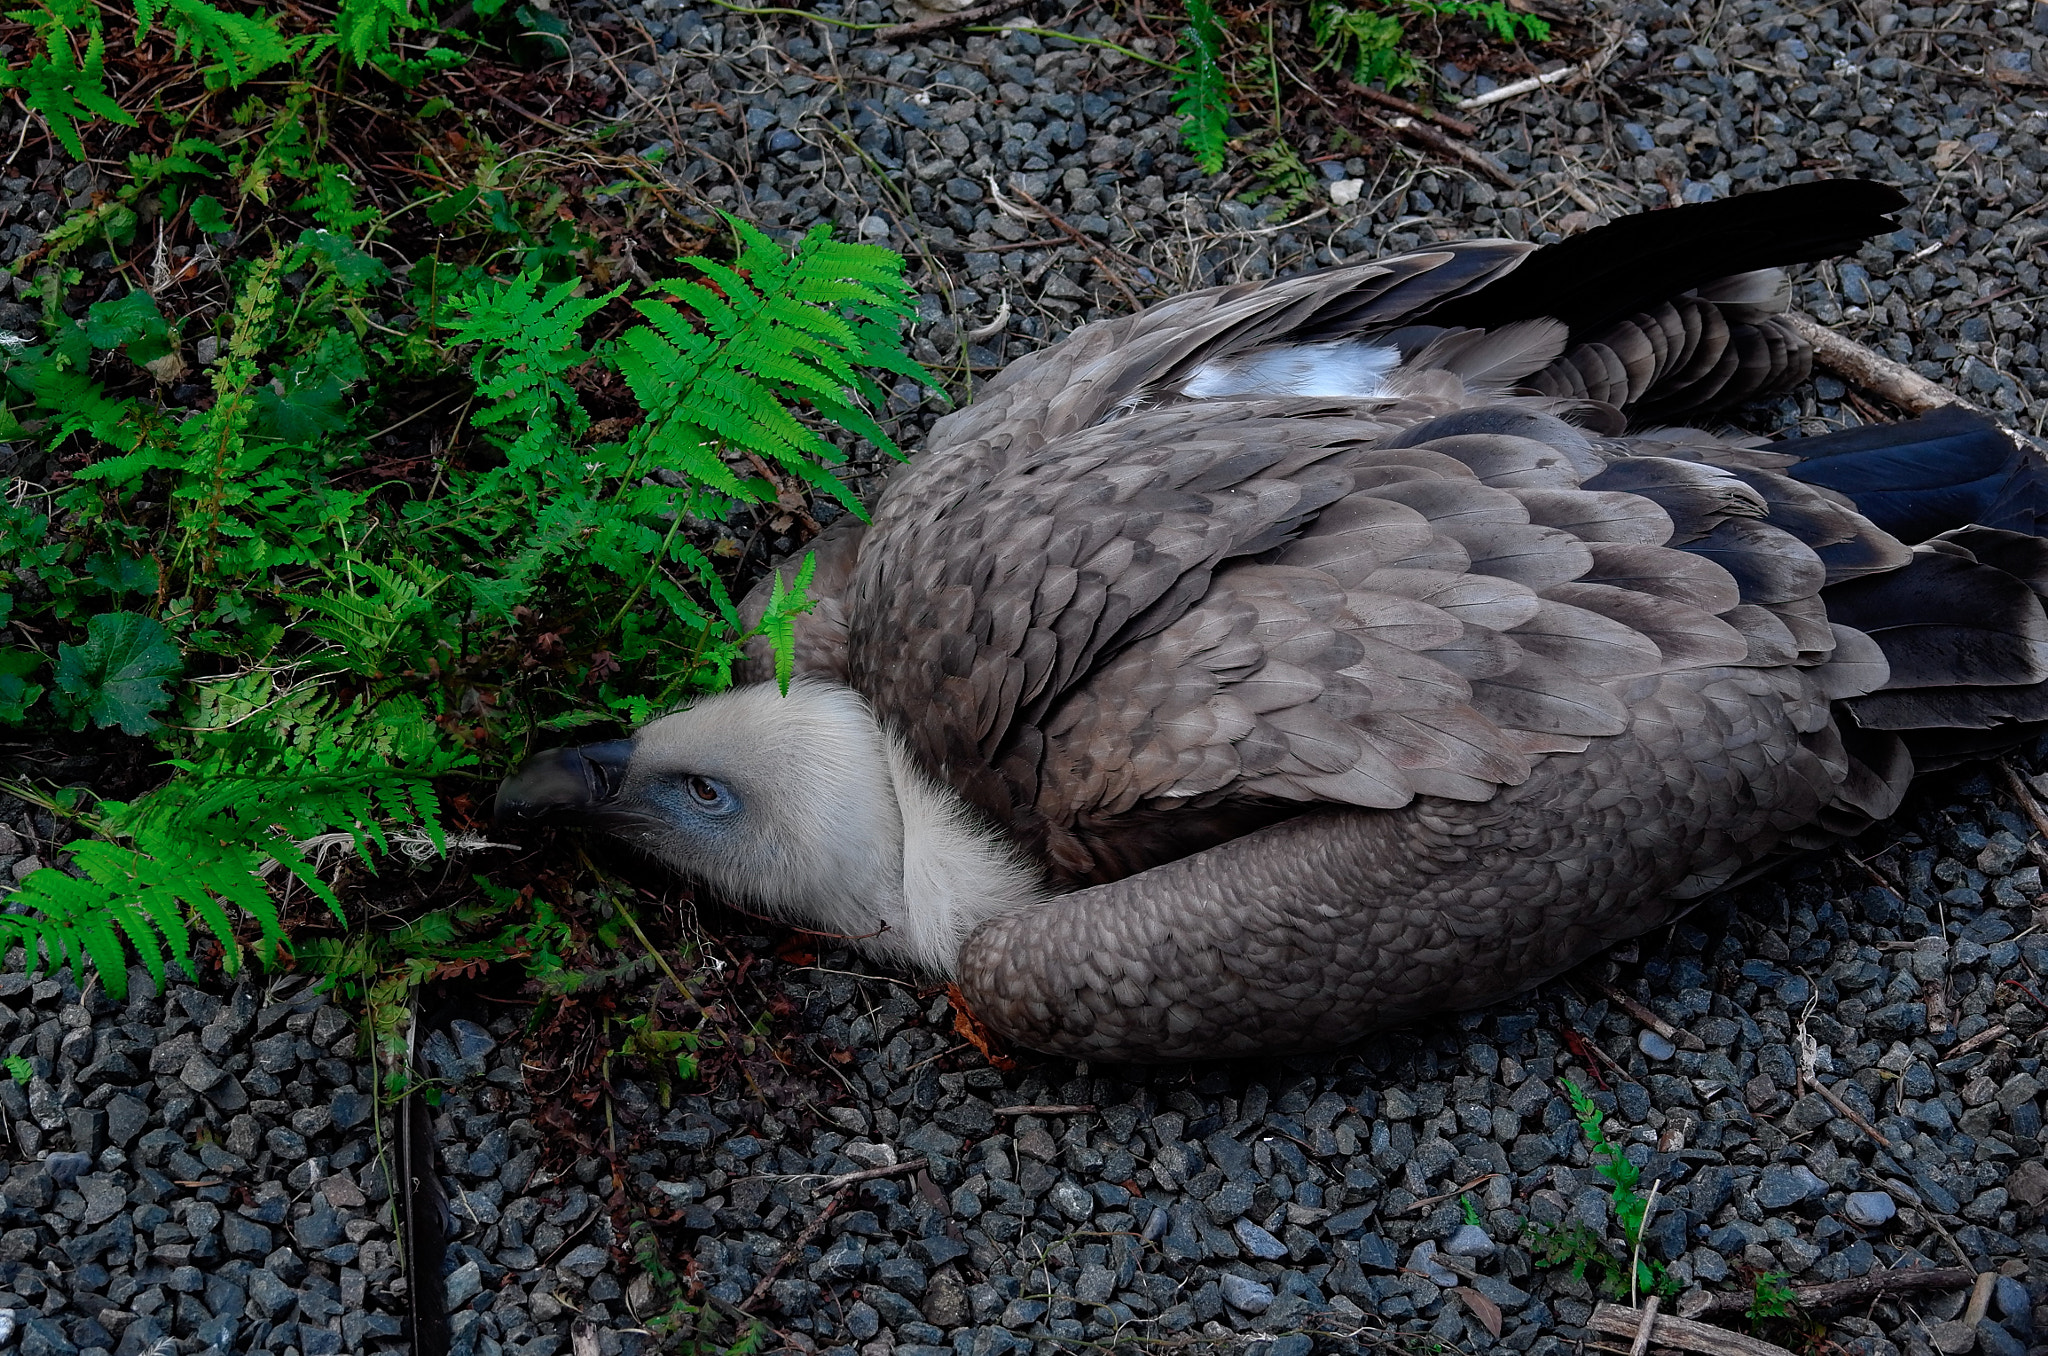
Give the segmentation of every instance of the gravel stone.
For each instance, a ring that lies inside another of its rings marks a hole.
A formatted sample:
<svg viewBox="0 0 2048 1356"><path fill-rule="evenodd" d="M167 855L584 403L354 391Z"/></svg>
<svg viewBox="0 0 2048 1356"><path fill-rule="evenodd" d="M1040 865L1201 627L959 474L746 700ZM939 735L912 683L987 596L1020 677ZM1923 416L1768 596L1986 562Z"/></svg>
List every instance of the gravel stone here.
<svg viewBox="0 0 2048 1356"><path fill-rule="evenodd" d="M1880 1191L1850 1193L1843 1201L1842 1216L1859 1227L1876 1228L1889 1223L1897 1214L1897 1207L1890 1194Z"/></svg>
<svg viewBox="0 0 2048 1356"><path fill-rule="evenodd" d="M1272 1306L1276 1297L1271 1287L1236 1274L1227 1272L1219 1277L1222 1299L1233 1308L1248 1314L1263 1314Z"/></svg>

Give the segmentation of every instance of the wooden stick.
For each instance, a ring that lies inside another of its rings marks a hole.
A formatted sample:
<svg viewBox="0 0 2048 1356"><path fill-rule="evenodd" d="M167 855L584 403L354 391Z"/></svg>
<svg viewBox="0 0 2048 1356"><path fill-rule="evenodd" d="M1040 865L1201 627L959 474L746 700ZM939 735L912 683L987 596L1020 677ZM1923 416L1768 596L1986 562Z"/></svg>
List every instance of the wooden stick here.
<svg viewBox="0 0 2048 1356"><path fill-rule="evenodd" d="M1784 1348L1707 1324L1664 1315L1649 1315L1649 1341L1662 1346L1703 1353L1707 1356L1791 1356ZM1632 1340L1637 1338L1645 1323L1645 1315L1625 1306L1603 1302L1596 1307L1589 1326L1596 1331Z"/></svg>
<svg viewBox="0 0 2048 1356"><path fill-rule="evenodd" d="M1393 1213L1417 1212L1437 1204L1457 1198L1474 1187L1503 1174L1488 1172L1458 1186L1449 1192L1434 1196L1422 1198L1412 1202L1400 1212Z"/></svg>
<svg viewBox="0 0 2048 1356"><path fill-rule="evenodd" d="M802 1255L804 1249L834 1215L846 1197L835 1194L817 1216L803 1228L789 1246L765 1272L746 1302L747 1307L757 1306L767 1294L772 1284L784 1267Z"/></svg>
<svg viewBox="0 0 2048 1356"><path fill-rule="evenodd" d="M923 1158L914 1158L895 1164L862 1170L827 1179L813 1188L813 1195L828 1192L836 1192L859 1182L912 1173L928 1166L928 1161Z"/></svg>
<svg viewBox="0 0 2048 1356"><path fill-rule="evenodd" d="M1396 112L1431 121L1456 134L1467 137L1476 136L1479 130L1476 125L1433 109L1427 108L1386 92L1347 81L1343 85L1348 92Z"/></svg>
<svg viewBox="0 0 2048 1356"><path fill-rule="evenodd" d="M1614 1002L1646 1027L1683 1048L1695 1051L1704 1051L1707 1047L1702 1039L1670 1023L1651 1009L1615 987L1596 980L1588 980L1589 985Z"/></svg>
<svg viewBox="0 0 2048 1356"><path fill-rule="evenodd" d="M1661 1303L1661 1297L1653 1294L1642 1308L1640 1322L1629 1351L1629 1356L1644 1356L1648 1347Z"/></svg>
<svg viewBox="0 0 2048 1356"><path fill-rule="evenodd" d="M1088 1114L1096 1112L1097 1106L1085 1104L1046 1104L1044 1105L1020 1105L996 1108L994 1113L1000 1116Z"/></svg>
<svg viewBox="0 0 2048 1356"><path fill-rule="evenodd" d="M1123 275L1111 267L1093 241L1073 228L1065 218L1035 198L1021 184L1010 184L1018 196L1045 214L1045 218L1077 245L1088 252L1088 257L1108 280L1116 284L1116 290L1124 294L1124 300L1129 302L1133 311L1145 310L1145 304L1123 279Z"/></svg>
<svg viewBox="0 0 2048 1356"><path fill-rule="evenodd" d="M1793 331L1811 344L1816 362L1837 375L1912 414L1922 414L1946 405L1957 404L1972 407L1961 396L1928 380L1911 368L1827 328L1800 312L1786 312L1784 318Z"/></svg>
<svg viewBox="0 0 2048 1356"><path fill-rule="evenodd" d="M1455 106L1462 111L1484 107L1526 94L1585 72L1588 68L1580 66L1566 66L1558 70L1510 83L1483 94L1459 101Z"/></svg>
<svg viewBox="0 0 2048 1356"><path fill-rule="evenodd" d="M1959 1043L1945 1054L1944 1059L1954 1059L1995 1041L2009 1033L2009 1027L2003 1024L1996 1024Z"/></svg>
<svg viewBox="0 0 2048 1356"><path fill-rule="evenodd" d="M1471 146L1452 140L1442 132L1425 122L1406 114L1398 114L1383 118L1375 114L1366 114L1366 118L1427 148L1445 159L1469 165L1502 186L1512 188L1517 186L1514 179L1504 167Z"/></svg>
<svg viewBox="0 0 2048 1356"><path fill-rule="evenodd" d="M984 22L1023 7L1025 0L993 0L991 2L944 14L936 14L910 22L878 29L874 34L875 42L890 43L918 38L960 26Z"/></svg>
<svg viewBox="0 0 2048 1356"><path fill-rule="evenodd" d="M2048 818L2031 792L2009 763L2002 760L1998 764L2014 797L2030 819L2036 831L2044 840L2048 840Z"/></svg>
<svg viewBox="0 0 2048 1356"><path fill-rule="evenodd" d="M1976 1277L1970 1269L1895 1268L1833 1283L1792 1287L1794 1301L1802 1308L1815 1311L1866 1303L1883 1296L1917 1290L1940 1289L1951 1290L1972 1284ZM1680 1302L1682 1316L1695 1319L1746 1313L1754 1297L1744 1291L1724 1292L1694 1292Z"/></svg>
<svg viewBox="0 0 2048 1356"><path fill-rule="evenodd" d="M1809 1075L1805 1080L1835 1111L1853 1124L1875 1142L1889 1152L1894 1150L1894 1145L1851 1106L1831 1089L1820 1082L1817 1076Z"/></svg>

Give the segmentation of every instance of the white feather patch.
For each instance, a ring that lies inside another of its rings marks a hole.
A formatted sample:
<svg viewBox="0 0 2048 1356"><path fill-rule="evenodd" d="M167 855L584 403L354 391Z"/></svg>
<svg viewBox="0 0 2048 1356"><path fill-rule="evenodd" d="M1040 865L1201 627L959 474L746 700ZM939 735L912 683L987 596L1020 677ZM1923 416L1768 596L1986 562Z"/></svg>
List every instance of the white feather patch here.
<svg viewBox="0 0 2048 1356"><path fill-rule="evenodd" d="M1358 340L1272 347L1212 360L1199 366L1182 386L1182 395L1196 399L1296 396L1318 398L1372 398L1382 393L1387 376L1400 364L1399 350Z"/></svg>

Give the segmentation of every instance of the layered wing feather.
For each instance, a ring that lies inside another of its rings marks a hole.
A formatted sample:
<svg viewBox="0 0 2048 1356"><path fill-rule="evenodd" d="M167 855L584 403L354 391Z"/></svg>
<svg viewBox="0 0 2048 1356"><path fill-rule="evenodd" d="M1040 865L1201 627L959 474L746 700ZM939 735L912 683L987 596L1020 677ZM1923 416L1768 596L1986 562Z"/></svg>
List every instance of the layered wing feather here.
<svg viewBox="0 0 2048 1356"><path fill-rule="evenodd" d="M931 768L1042 853L1059 879L1107 879L1191 850L1189 823L1220 840L1303 804L1395 808L1423 795L1481 801L1527 778L1536 759L1629 729L1631 684L1685 671L1825 667L1839 643L1815 597L1828 572L1817 552L1876 530L1826 498L1749 464L1712 467L1705 435L1656 442L1642 459L1528 406L1447 410L1419 396L1362 413L1301 401L1169 405L1080 430L969 478L937 466L920 494L892 496L876 520L851 617L850 674ZM1828 693L1882 684L1883 660L1864 642L1840 671L1808 681L1795 733L1813 734Z"/></svg>

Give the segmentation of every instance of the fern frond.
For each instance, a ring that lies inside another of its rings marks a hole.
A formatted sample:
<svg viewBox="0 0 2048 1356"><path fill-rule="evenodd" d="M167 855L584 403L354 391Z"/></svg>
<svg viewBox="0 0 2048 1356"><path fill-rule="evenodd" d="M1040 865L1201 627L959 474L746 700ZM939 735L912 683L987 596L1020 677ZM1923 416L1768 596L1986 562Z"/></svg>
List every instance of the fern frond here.
<svg viewBox="0 0 2048 1356"><path fill-rule="evenodd" d="M1187 53L1177 68L1178 86L1173 95L1173 105L1183 119L1183 138L1198 167L1206 174L1219 174L1225 167L1229 105L1228 83L1220 66L1224 39L1221 23L1210 0L1184 0L1190 23L1182 31Z"/></svg>

